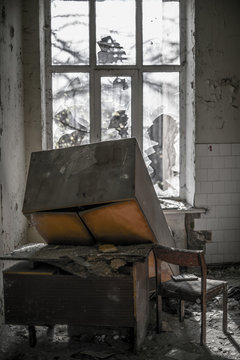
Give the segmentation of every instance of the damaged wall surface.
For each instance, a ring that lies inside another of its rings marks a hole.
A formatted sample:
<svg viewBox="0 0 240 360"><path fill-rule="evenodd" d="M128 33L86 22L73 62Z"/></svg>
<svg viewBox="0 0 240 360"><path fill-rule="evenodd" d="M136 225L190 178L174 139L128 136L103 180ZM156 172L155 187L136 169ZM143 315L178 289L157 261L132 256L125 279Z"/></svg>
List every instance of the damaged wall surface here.
<svg viewBox="0 0 240 360"><path fill-rule="evenodd" d="M222 0L197 0L196 5L196 138L196 181L195 206L206 208L208 212L195 221L195 230L212 232L212 240L206 242L207 263L240 262L240 111L240 69L239 65L240 47L240 25L239 20L240 4L239 0L231 0L227 2Z"/></svg>
<svg viewBox="0 0 240 360"><path fill-rule="evenodd" d="M240 47L240 25L239 21L240 3L238 0L232 0L228 1L220 0L197 0L196 5L196 59L195 63L196 69L196 143L240 143L240 119L239 115L240 103L240 69L239 65Z"/></svg>
<svg viewBox="0 0 240 360"><path fill-rule="evenodd" d="M0 200L0 220L1 224L0 229L1 236L0 249L1 254L14 248L19 244L26 241L25 233L26 221L22 213L22 206L25 183L25 160L24 137L23 91L22 41L22 33L21 2L16 0L2 1L1 2L1 23L0 48L1 60L1 105L0 130ZM0 277L0 293L2 293L2 277ZM2 313L2 306L0 303L0 320ZM0 270L4 266L3 262L0 262Z"/></svg>

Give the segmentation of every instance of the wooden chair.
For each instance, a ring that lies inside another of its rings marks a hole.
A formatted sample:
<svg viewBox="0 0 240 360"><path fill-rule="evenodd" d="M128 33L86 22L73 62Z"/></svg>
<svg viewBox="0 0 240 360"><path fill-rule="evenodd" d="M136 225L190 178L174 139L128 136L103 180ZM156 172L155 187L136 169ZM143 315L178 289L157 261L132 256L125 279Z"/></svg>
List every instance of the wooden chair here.
<svg viewBox="0 0 240 360"><path fill-rule="evenodd" d="M154 252L156 271L156 306L157 328L158 333L162 330L162 297L168 297L177 298L179 301L179 320L184 321L184 301L188 301L195 302L198 298L201 302L201 345L206 344L206 317L207 301L222 293L223 295L223 333L227 332L227 282L215 280L206 279L207 271L207 267L205 261L204 252L201 250L187 250L171 248L159 245L155 245L153 250ZM200 267L201 271L201 278L197 278L197 280L176 281L172 279L165 282L161 282L161 262L164 261L168 263L186 267Z"/></svg>

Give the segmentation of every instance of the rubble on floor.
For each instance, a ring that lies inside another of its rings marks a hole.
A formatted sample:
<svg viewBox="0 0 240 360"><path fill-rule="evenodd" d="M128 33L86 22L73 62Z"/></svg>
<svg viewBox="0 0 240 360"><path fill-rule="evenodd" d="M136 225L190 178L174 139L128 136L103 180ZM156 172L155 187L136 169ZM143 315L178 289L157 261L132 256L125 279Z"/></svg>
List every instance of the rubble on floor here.
<svg viewBox="0 0 240 360"><path fill-rule="evenodd" d="M155 328L155 302L153 296L150 302L151 316L148 333L140 351L136 354L132 353L131 333L126 329L80 329L82 332L76 334L65 326L56 326L53 332L46 327L37 327L37 345L29 348L28 333L26 326L15 326L7 325L3 326L0 337L0 360L70 360L74 359L91 360L105 359L114 360L151 360L169 360L173 359L182 360L206 360L210 359L219 360L240 360L240 266L233 266L223 269L209 269L209 277L228 281L229 286L228 309L228 326L229 334L225 335L222 331L221 295L209 303L207 315L207 346L200 346L200 328L201 316L199 304L186 303L186 317L184 323L179 323L176 314L176 307L172 302L169 306L165 304L164 321L164 332L156 335Z"/></svg>

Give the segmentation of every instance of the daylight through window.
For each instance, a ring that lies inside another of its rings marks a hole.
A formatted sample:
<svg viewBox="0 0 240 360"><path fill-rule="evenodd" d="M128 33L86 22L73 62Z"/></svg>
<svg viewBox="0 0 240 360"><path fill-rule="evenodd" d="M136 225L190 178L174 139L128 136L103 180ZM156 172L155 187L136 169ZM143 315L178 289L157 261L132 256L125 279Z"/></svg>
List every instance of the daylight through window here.
<svg viewBox="0 0 240 360"><path fill-rule="evenodd" d="M47 65L47 70L51 77L46 89L51 95L51 107L48 114L48 147L59 148L84 144L97 141L136 137L142 150L144 158L158 196L179 197L180 151L180 113L179 89L181 85L180 40L180 1L172 0L50 0L46 12L50 20L49 47L50 60Z"/></svg>

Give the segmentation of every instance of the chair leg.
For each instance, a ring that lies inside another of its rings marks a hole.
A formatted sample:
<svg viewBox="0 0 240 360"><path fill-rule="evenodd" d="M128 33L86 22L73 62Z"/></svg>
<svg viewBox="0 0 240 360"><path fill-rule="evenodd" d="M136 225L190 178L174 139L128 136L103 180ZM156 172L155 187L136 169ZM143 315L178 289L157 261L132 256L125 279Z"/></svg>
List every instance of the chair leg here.
<svg viewBox="0 0 240 360"><path fill-rule="evenodd" d="M179 321L182 322L184 321L185 309L184 304L184 300L179 300Z"/></svg>
<svg viewBox="0 0 240 360"><path fill-rule="evenodd" d="M203 301L202 299L201 306L201 338L200 342L202 346L203 345L206 343L206 315L207 305L206 301Z"/></svg>
<svg viewBox="0 0 240 360"><path fill-rule="evenodd" d="M223 332L226 333L227 333L227 307L228 297L227 284L224 284L223 293Z"/></svg>
<svg viewBox="0 0 240 360"><path fill-rule="evenodd" d="M157 295L156 298L156 311L157 327L157 333L160 333L162 330L162 297L159 295Z"/></svg>

